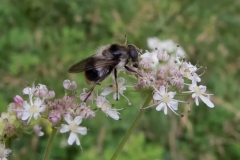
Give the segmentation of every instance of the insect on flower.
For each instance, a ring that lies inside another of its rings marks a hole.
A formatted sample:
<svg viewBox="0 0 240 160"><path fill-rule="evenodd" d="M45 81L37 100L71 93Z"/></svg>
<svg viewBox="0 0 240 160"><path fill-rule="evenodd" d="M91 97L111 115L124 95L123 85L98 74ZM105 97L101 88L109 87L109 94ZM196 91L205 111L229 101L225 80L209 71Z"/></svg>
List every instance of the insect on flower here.
<svg viewBox="0 0 240 160"><path fill-rule="evenodd" d="M99 84L107 77L111 74L112 74L116 87L116 93L118 93L118 84L117 79L118 71L124 70L129 72L132 73L139 73L133 68L138 68L138 64L141 51L134 45L132 44L127 44L127 39L126 37L124 45L118 44L112 44L100 47L97 51L97 53L87 58L82 60L70 67L68 71L71 73L75 73L84 72L85 78L87 83L89 84L93 84L92 88L88 91L88 95L86 97L83 101L83 102L87 102L86 101L93 91L96 85ZM117 95L116 100L118 100L119 99Z"/></svg>

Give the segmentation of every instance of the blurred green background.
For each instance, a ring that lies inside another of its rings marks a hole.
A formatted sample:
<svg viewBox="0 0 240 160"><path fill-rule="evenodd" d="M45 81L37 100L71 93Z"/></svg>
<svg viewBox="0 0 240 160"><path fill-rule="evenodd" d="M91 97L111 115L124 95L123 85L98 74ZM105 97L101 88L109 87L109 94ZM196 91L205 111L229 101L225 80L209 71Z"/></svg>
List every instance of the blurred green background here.
<svg viewBox="0 0 240 160"><path fill-rule="evenodd" d="M206 73L202 76L202 84L208 86L208 93L217 93L211 98L216 107L212 110L202 103L197 107L193 104L191 112L181 119L173 114L165 115L152 109L147 110L144 116L118 158L119 160L123 159L142 160L148 159L159 160L201 160L240 159L240 114L239 110L240 98L240 31L240 1L234 0L230 1L222 0L217 1L199 0L149 0L128 1L114 0L72 0L68 1L60 0L0 0L0 71L1 75L0 90L0 111L4 111L6 106L11 102L16 94L22 95L22 89L33 82L45 84L51 89L56 91L56 96L61 97L63 93L62 83L64 79L76 80L79 94L86 85L82 74L70 74L66 71L74 63L94 53L96 48L104 44L114 43L123 43L125 33L128 37L128 41L145 50L147 49L147 37L157 37L161 39L172 39L187 51L187 59L194 64L198 63L207 67ZM67 146L66 142L68 134L59 134L55 140L51 155L52 159L64 160L69 159L77 160L84 159L88 160L109 159L118 145L139 110L144 95L137 93L127 93L133 105L128 106L126 101L120 104L116 103L116 108L127 107L121 113L122 121L116 121L100 113L95 118L84 121L82 125L90 129L87 135L80 138L85 152L81 152L77 145ZM43 154L50 131L49 124L43 122L45 136L38 139L34 136L25 135L19 140L14 141L11 159L22 160L41 159ZM128 85L132 84L134 80L128 79ZM189 106L181 106L187 110Z"/></svg>

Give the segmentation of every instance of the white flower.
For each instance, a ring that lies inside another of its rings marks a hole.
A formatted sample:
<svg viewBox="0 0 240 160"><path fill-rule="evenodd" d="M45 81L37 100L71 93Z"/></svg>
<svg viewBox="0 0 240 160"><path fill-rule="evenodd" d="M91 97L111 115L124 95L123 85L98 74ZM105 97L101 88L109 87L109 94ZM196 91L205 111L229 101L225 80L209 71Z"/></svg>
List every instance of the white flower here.
<svg viewBox="0 0 240 160"><path fill-rule="evenodd" d="M38 125L35 125L33 128L33 130L38 137L39 135L39 137L44 135L44 133L40 130L43 128Z"/></svg>
<svg viewBox="0 0 240 160"><path fill-rule="evenodd" d="M78 137L77 133L84 135L88 134L87 133L87 129L88 128L84 127L78 125L82 122L82 116L76 116L73 121L73 119L71 115L70 114L66 114L64 117L65 121L69 124L61 124L60 134L61 133L69 132L70 130L70 135L68 139L68 144L71 145L76 141L76 144L79 145L80 145L80 141Z"/></svg>
<svg viewBox="0 0 240 160"><path fill-rule="evenodd" d="M112 109L110 104L108 100L104 97L102 96L98 96L96 102L98 108L102 108L101 109L105 114L106 112L106 115L111 117L112 118L116 120L119 120L120 119L119 114L121 113L117 112L117 109Z"/></svg>
<svg viewBox="0 0 240 160"><path fill-rule="evenodd" d="M30 104L27 103L27 101L24 101L23 104L23 108L22 112L23 110L22 120L27 120L28 118L28 124L33 116L35 120L36 119L40 116L40 113L45 111L46 107L43 103L43 101L41 99L37 98L36 98L33 104L32 99L30 99Z"/></svg>
<svg viewBox="0 0 240 160"><path fill-rule="evenodd" d="M195 72L199 69L195 66L194 66L189 62L190 63L184 62L183 62L180 69L180 73L183 74L181 75L193 81L200 82L201 80L201 79Z"/></svg>
<svg viewBox="0 0 240 160"><path fill-rule="evenodd" d="M103 92L100 94L103 96L105 96L113 92L114 92L113 97L116 101L117 99L118 96L118 99L120 99L120 95L122 95L127 100L129 105L131 105L130 101L129 100L123 93L124 90L126 90L126 88L123 84L126 82L124 78L119 78L118 81L118 93L116 93L116 85L114 85L107 87L103 87Z"/></svg>
<svg viewBox="0 0 240 160"><path fill-rule="evenodd" d="M165 116L167 113L167 107L169 107L176 115L177 113L173 110L177 110L178 108L178 100L173 99L176 93L177 92L167 92L167 88L164 86L160 86L160 90L155 89L155 92L153 96L153 99L159 101L157 102L158 106L156 108L157 111L159 111L163 109L164 111Z"/></svg>
<svg viewBox="0 0 240 160"><path fill-rule="evenodd" d="M7 148L8 149L5 149L5 145L4 144L0 144L0 160L7 160L8 155L12 152L12 150Z"/></svg>
<svg viewBox="0 0 240 160"><path fill-rule="evenodd" d="M197 98L200 98L208 107L213 108L214 106L214 105L210 100L210 95L214 95L212 94L207 94L205 93L206 89L206 86L201 86L203 85L197 86L196 81L192 81L192 84L189 85L189 90L191 91L182 92L185 93L193 93L192 96L192 98L195 98L195 102L198 107L199 103L199 99ZM208 97L205 97L206 96Z"/></svg>

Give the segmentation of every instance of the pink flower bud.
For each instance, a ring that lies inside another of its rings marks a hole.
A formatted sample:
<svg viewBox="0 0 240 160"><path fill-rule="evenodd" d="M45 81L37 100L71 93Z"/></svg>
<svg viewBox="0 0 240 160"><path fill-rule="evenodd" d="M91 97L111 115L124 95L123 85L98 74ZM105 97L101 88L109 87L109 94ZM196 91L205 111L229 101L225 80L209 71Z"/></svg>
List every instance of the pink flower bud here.
<svg viewBox="0 0 240 160"><path fill-rule="evenodd" d="M89 118L95 117L95 112L91 111L93 110L90 110L89 106L88 108L85 103L82 103L78 109L77 107L76 114L82 116L84 119Z"/></svg>
<svg viewBox="0 0 240 160"><path fill-rule="evenodd" d="M52 110L50 113L48 118L50 122L54 125L56 125L61 119L61 115L59 111L57 110Z"/></svg>
<svg viewBox="0 0 240 160"><path fill-rule="evenodd" d="M44 135L44 133L40 130L43 128L38 125L35 125L33 128L33 130L38 137L39 135L39 137Z"/></svg>
<svg viewBox="0 0 240 160"><path fill-rule="evenodd" d="M34 90L33 95L36 97L40 97L38 98L45 97L47 95L48 91L47 87L45 85L39 84L39 86L37 86Z"/></svg>
<svg viewBox="0 0 240 160"><path fill-rule="evenodd" d="M54 91L50 91L46 94L45 98L47 99L51 99L55 97L55 92Z"/></svg>
<svg viewBox="0 0 240 160"><path fill-rule="evenodd" d="M75 90L77 87L77 85L75 81L72 81L72 82L69 80L64 80L63 85L64 88L68 90Z"/></svg>
<svg viewBox="0 0 240 160"><path fill-rule="evenodd" d="M86 97L87 97L89 93L85 91L88 89L86 88L84 88L82 94L81 92L80 97L81 101L84 101ZM93 94L91 94L86 101L87 102L89 102L93 100Z"/></svg>
<svg viewBox="0 0 240 160"><path fill-rule="evenodd" d="M163 51L159 51L157 54L157 58L162 61L167 61L169 58L169 56L166 51L162 52Z"/></svg>
<svg viewBox="0 0 240 160"><path fill-rule="evenodd" d="M140 67L144 69L150 69L150 63L146 61L140 61L139 64Z"/></svg>
<svg viewBox="0 0 240 160"><path fill-rule="evenodd" d="M16 95L14 98L15 103L18 105L22 106L23 102L22 96L21 98L19 95Z"/></svg>
<svg viewBox="0 0 240 160"><path fill-rule="evenodd" d="M175 68L171 68L170 70L170 74L174 76L181 76L181 74L179 70Z"/></svg>

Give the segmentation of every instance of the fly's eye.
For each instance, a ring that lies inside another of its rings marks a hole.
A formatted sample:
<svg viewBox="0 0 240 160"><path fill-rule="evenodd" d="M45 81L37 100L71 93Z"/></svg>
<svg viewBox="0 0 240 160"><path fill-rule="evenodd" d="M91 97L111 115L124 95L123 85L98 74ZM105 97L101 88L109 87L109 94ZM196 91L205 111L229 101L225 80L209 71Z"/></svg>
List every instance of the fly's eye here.
<svg viewBox="0 0 240 160"><path fill-rule="evenodd" d="M138 55L139 55L137 50L135 46L133 45L128 45L129 51L129 55L131 58L133 62L137 62L138 60Z"/></svg>
<svg viewBox="0 0 240 160"><path fill-rule="evenodd" d="M122 55L122 51L120 50L113 52L112 54L117 57L121 56Z"/></svg>

